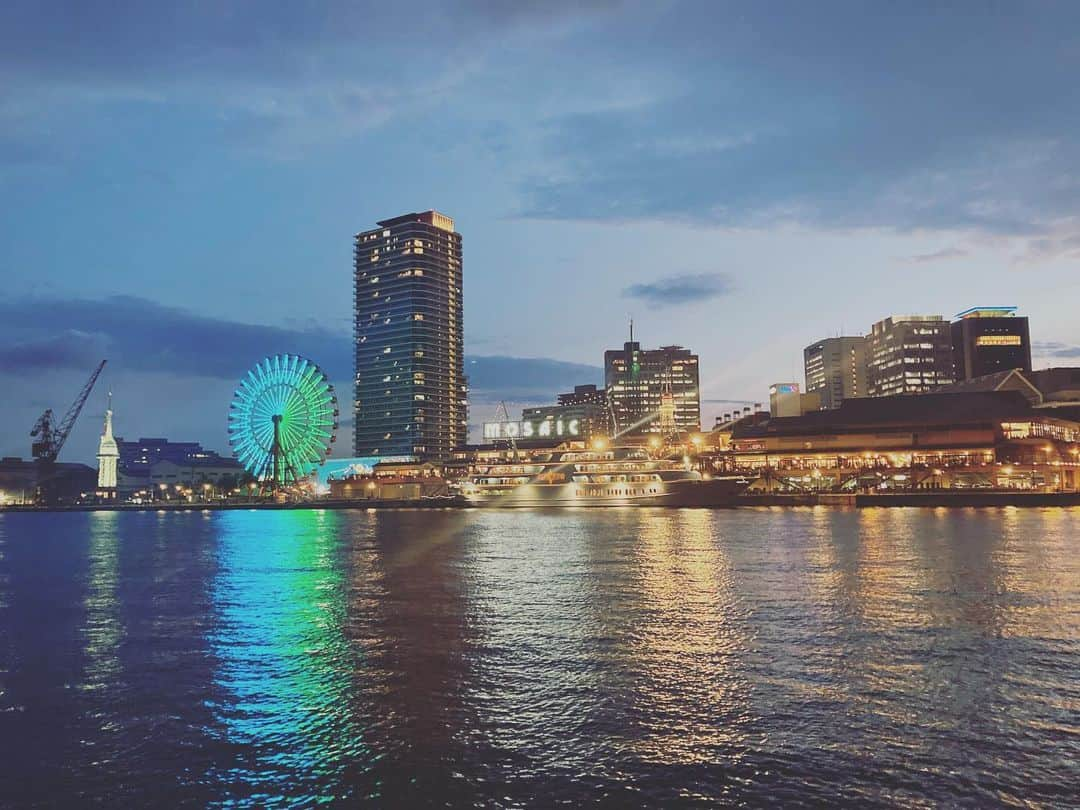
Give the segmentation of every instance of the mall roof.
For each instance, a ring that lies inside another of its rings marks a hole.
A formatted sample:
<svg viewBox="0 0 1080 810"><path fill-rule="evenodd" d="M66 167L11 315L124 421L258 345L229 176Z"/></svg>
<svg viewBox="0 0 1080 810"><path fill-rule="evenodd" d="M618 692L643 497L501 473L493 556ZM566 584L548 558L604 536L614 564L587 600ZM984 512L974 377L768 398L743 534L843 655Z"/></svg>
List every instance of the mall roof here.
<svg viewBox="0 0 1080 810"><path fill-rule="evenodd" d="M757 425L737 424L733 433L734 438L779 435L819 434L871 427L923 427L991 422L1006 419L1031 417L1033 410L1030 403L1019 391L964 392L966 393L904 395L885 397L850 398L843 401L839 408L811 412L799 417L772 418Z"/></svg>

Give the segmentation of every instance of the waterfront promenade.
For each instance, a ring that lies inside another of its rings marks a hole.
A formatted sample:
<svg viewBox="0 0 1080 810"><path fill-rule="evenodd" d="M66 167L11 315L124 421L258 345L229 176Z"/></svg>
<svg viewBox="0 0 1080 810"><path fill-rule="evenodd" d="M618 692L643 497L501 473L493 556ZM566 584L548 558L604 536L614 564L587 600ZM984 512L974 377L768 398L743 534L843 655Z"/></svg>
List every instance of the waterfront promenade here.
<svg viewBox="0 0 1080 810"><path fill-rule="evenodd" d="M844 508L909 507L958 508L997 507L1080 507L1080 492L1053 493L997 490L955 491L928 490L911 492L843 494L831 493L778 494L746 494L715 508L784 507L824 506ZM142 504L83 504L58 506L18 505L0 506L0 512L109 512L261 510L327 509L334 510L402 509L500 509L496 506L482 507L458 498L422 498L418 499L375 499L353 500L320 499L299 502L279 503L269 500L185 502L168 501ZM615 509L666 508L662 506L598 506L584 502L580 507L553 507L549 509ZM673 507L710 509L706 507ZM516 509L535 507L512 507Z"/></svg>

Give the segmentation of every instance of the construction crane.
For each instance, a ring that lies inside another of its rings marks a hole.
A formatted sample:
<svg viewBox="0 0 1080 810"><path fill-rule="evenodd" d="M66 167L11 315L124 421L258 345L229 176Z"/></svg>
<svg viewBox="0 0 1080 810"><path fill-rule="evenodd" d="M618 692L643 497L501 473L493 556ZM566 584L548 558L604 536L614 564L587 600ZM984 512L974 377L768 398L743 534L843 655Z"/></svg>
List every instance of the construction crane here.
<svg viewBox="0 0 1080 810"><path fill-rule="evenodd" d="M53 409L48 409L39 417L29 436L38 439L32 443L32 455L36 460L51 462L55 461L105 365L107 361L103 360L96 368L67 412L58 426L53 425Z"/></svg>
<svg viewBox="0 0 1080 810"><path fill-rule="evenodd" d="M46 409L38 419L30 433L31 438L35 439L31 447L32 455L38 464L38 478L39 496L48 502L54 501L49 485L55 474L53 468L57 458L106 363L103 359L90 377L58 425L54 423L54 415L52 409Z"/></svg>

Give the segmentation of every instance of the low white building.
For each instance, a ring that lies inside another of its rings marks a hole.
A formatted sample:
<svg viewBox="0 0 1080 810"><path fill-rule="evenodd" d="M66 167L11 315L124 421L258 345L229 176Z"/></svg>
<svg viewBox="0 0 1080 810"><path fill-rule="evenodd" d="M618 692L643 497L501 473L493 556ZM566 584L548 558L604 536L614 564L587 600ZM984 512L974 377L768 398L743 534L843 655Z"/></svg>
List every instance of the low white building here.
<svg viewBox="0 0 1080 810"><path fill-rule="evenodd" d="M119 477L119 490L126 494L148 489L173 491L176 487L188 488L199 487L207 483L219 488L223 483L235 485L246 474L243 467L236 459L218 458L205 460L194 460L181 464L171 461L164 460L148 465L140 465L138 469L131 471L121 471Z"/></svg>

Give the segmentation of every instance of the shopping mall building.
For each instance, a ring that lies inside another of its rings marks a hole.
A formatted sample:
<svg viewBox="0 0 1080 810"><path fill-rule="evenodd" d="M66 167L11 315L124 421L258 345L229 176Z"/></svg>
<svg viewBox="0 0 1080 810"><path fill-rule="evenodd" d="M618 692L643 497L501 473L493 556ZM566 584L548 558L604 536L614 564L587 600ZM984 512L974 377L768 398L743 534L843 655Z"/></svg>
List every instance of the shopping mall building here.
<svg viewBox="0 0 1080 810"><path fill-rule="evenodd" d="M1080 417L1070 409L1040 407L1017 389L847 399L836 409L810 412L797 417L747 418L733 425L728 436L719 438L708 462L715 470L743 471L761 476L756 487L772 491L834 490L853 491L953 488L1073 491L1080 489Z"/></svg>

